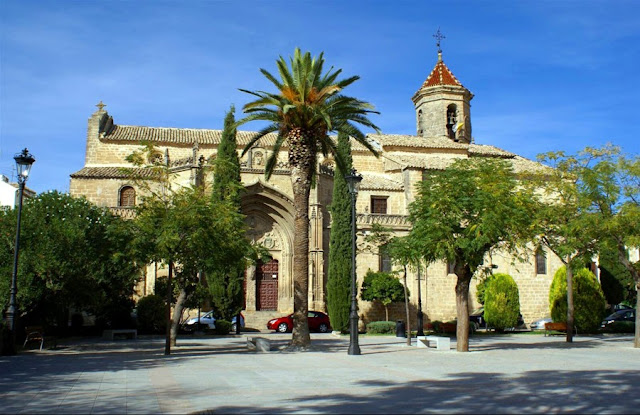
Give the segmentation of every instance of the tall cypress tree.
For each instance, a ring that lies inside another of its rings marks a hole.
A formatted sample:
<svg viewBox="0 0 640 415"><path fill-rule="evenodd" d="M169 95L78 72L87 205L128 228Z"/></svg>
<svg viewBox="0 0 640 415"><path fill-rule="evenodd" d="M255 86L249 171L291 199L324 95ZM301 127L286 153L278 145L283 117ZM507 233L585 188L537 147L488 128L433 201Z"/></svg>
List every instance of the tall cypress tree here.
<svg viewBox="0 0 640 415"><path fill-rule="evenodd" d="M345 332L349 329L351 270L351 252L352 248L351 227L351 200L344 174L351 171L352 166L351 149L348 134L338 134L338 155L344 160L344 172L337 164L334 179L333 195L330 209L332 217L329 251L329 263L327 287L327 307L333 329Z"/></svg>
<svg viewBox="0 0 640 415"><path fill-rule="evenodd" d="M235 109L232 105L225 117L224 127L216 159L214 163L214 180L212 194L213 198L231 204L239 212L241 208L240 204L242 187L240 175L240 165L237 150L235 120L234 113ZM220 317L230 321L233 316L239 315L243 304L244 257L233 257L228 259L225 267L207 275L207 279L212 298L213 305ZM240 325L237 325L236 332L239 333Z"/></svg>

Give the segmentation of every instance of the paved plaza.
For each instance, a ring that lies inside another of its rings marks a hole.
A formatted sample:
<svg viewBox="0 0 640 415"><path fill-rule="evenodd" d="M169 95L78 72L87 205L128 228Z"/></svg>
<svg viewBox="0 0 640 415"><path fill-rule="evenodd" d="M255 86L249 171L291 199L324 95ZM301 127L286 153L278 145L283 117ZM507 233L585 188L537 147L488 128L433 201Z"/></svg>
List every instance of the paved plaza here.
<svg viewBox="0 0 640 415"><path fill-rule="evenodd" d="M182 337L170 356L163 356L163 338L142 336L135 340L106 341L95 339L81 339L63 342L54 350L24 352L17 356L0 358L0 412L5 413L322 413L615 413L640 413L640 349L632 348L632 336L578 336L570 346L559 336L526 335L478 336L471 338L471 353L406 347L406 339L383 336L360 336L362 356L347 356L348 336L313 334L313 351L301 353L276 352L260 354L246 350L246 335L222 337ZM286 345L290 335L259 333L278 347Z"/></svg>

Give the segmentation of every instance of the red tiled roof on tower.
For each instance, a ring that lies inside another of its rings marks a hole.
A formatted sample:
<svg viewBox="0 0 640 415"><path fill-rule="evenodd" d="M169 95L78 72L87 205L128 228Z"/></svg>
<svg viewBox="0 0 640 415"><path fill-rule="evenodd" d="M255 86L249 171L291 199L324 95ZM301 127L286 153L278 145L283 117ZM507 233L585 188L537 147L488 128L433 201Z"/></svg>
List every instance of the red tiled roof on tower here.
<svg viewBox="0 0 640 415"><path fill-rule="evenodd" d="M439 53L439 58L437 63L434 68L421 87L421 88L445 85L457 86L464 87L456 78L442 60Z"/></svg>

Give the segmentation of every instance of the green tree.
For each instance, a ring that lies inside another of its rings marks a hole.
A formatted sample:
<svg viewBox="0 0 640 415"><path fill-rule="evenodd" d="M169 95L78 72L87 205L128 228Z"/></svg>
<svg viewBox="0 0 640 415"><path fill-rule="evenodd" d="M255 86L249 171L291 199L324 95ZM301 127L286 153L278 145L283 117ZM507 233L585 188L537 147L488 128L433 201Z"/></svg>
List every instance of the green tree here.
<svg viewBox="0 0 640 415"><path fill-rule="evenodd" d="M563 152L554 152L541 155L539 159L553 166L554 170L535 181L537 186L545 190L547 201L537 213L542 243L557 255L567 267L567 325L574 326L573 283L573 270L590 260L597 251L600 240L615 241L619 260L632 275L636 285L640 283L639 263L631 263L628 258L628 247L640 247L640 157L630 158L622 155L618 147L608 145L599 149L587 148L576 155L569 155ZM640 330L637 323L635 346L640 348ZM567 341L572 341L573 331L567 330Z"/></svg>
<svg viewBox="0 0 640 415"><path fill-rule="evenodd" d="M576 327L579 332L588 333L592 333L597 332L605 312L606 302L601 287L594 274L586 268L582 268L574 272L573 283L573 293L575 308L575 315L574 326L570 326L567 320L567 291L566 267L562 267L555 273L549 293L549 300L551 316L554 322L566 322L568 327Z"/></svg>
<svg viewBox="0 0 640 415"><path fill-rule="evenodd" d="M388 307L391 303L396 302L403 301L405 297L404 292L404 287L400 282L393 274L384 272L376 272L369 270L365 277L362 285L361 298L366 301L378 301L385 307L385 315L386 321L389 321Z"/></svg>
<svg viewBox="0 0 640 415"><path fill-rule="evenodd" d="M59 330L64 330L67 326L69 307L94 313L100 321L112 325L130 325L130 312L133 306L132 297L135 285L140 275L140 267L133 258L129 242L132 236L129 224L106 210L95 206L83 198L77 198L55 191L40 194L35 198L26 200L23 210L22 220L17 300L26 321L49 325L56 324ZM16 219L16 210L0 210L0 299L8 300L12 269Z"/></svg>
<svg viewBox="0 0 640 415"><path fill-rule="evenodd" d="M335 330L343 332L348 331L351 299L351 257L352 245L351 198L345 178L346 174L351 171L352 165L350 141L348 135L340 133L338 137L338 152L345 163L343 167L337 166L334 177L333 194L330 209L332 218L329 250L329 261L327 285L327 308L331 323Z"/></svg>
<svg viewBox="0 0 640 415"><path fill-rule="evenodd" d="M414 245L421 247L422 257L429 261L441 260L453 263L456 276L457 351L468 351L469 316L468 311L469 287L471 279L483 262L486 255L496 248L519 256L525 243L532 238L532 213L535 205L532 191L519 186L510 164L500 159L471 158L458 160L445 170L430 172L420 185L417 200L410 205L410 218L414 225L409 237L415 240Z"/></svg>
<svg viewBox="0 0 640 415"><path fill-rule="evenodd" d="M139 255L147 262L164 263L168 265L167 296L167 321L171 321L166 334L165 354L170 354L171 345L175 345L178 327L187 300L196 290L199 272L210 273L224 268L231 260L250 252L250 245L244 236L245 230L244 221L235 204L227 200L222 201L210 196L201 185L173 189L173 172L167 162L160 164L144 164L146 160L153 159L149 156L158 152L152 146L147 146L131 154L127 159L136 166L144 167L133 172L137 175L136 183L146 191L142 198L142 203L136 207L137 216L134 222L136 227L136 237L133 242ZM174 275L178 291L172 316L170 310L174 291L173 284Z"/></svg>
<svg viewBox="0 0 640 415"><path fill-rule="evenodd" d="M637 292L640 287L640 261L631 262L627 251L631 248L640 248L640 155L630 156L623 154L619 147L608 145L600 149L588 148L579 153L577 157L572 157L573 163L567 163L572 167L571 171L578 177L581 191L588 196L589 204L589 210L595 217L595 237L609 242L617 251L619 263L623 265L631 276L635 284L636 309L640 308L640 296ZM634 347L640 348L640 315L636 312Z"/></svg>
<svg viewBox="0 0 640 415"><path fill-rule="evenodd" d="M237 152L236 131L233 105L225 117L222 135L214 165L214 178L212 196L216 200L229 203L238 213L241 209L241 192L243 188L241 182L239 158ZM229 252L230 254L218 268L206 274L208 284L212 297L213 306L220 318L231 321L234 315L238 317L243 306L243 297L244 293L243 286L247 250L238 250ZM240 333L240 325L236 325L236 333Z"/></svg>
<svg viewBox="0 0 640 415"><path fill-rule="evenodd" d="M488 325L498 330L503 330L509 327L516 327L520 312L519 293L517 284L510 275L502 273L496 273L491 276L486 282L484 309L484 316Z"/></svg>
<svg viewBox="0 0 640 415"><path fill-rule="evenodd" d="M281 56L277 63L280 80L264 69L259 70L277 88L275 93L241 90L257 98L243 107L246 117L237 123L242 124L252 121L265 121L270 123L254 136L245 148L245 152L267 134L277 132L272 153L266 164L266 174L267 180L273 171L281 149L286 141L287 154L293 193L294 217L293 279L294 283L294 325L291 345L295 348L304 348L311 344L307 318L308 304L309 263L308 259L309 243L309 195L316 171L318 152L326 156L333 154L338 164L345 166L338 154L336 144L329 136L330 132L341 132L350 136L377 155L374 149L356 124L377 129L367 116L374 112L371 104L341 94L342 90L357 80L358 76L338 80L341 70L323 70L325 60L322 52L317 58L312 58L310 52L302 53L297 47L289 65Z"/></svg>

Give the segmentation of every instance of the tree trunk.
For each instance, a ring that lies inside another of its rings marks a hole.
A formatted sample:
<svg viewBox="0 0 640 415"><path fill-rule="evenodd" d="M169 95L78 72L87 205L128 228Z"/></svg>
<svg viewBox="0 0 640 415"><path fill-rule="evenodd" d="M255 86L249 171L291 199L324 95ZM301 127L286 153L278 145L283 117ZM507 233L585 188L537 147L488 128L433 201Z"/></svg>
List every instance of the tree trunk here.
<svg viewBox="0 0 640 415"><path fill-rule="evenodd" d="M171 323L171 327L170 338L172 346L176 346L177 337L179 325L182 315L184 309L184 305L187 297L187 292L183 289L181 289L178 297L176 303L173 313L173 317Z"/></svg>
<svg viewBox="0 0 640 415"><path fill-rule="evenodd" d="M467 265L459 266L456 264L455 269L457 277L457 283L455 288L456 292L457 323L456 330L456 336L457 352L469 352L469 317L468 302L470 282L472 277L471 271Z"/></svg>
<svg viewBox="0 0 640 415"><path fill-rule="evenodd" d="M167 283L166 302L166 329L165 348L164 355L170 355L171 349L171 320L172 286L173 266L173 262L169 261L168 267L169 266Z"/></svg>
<svg viewBox="0 0 640 415"><path fill-rule="evenodd" d="M388 314L389 316L388 310L388 306L383 304L385 308L385 321L389 321Z"/></svg>
<svg viewBox="0 0 640 415"><path fill-rule="evenodd" d="M404 269L404 288L403 286L405 300L406 318L407 322L406 326L407 340L407 345L410 346L411 344L411 330L410 317L409 302L407 290L407 269L405 264Z"/></svg>
<svg viewBox="0 0 640 415"><path fill-rule="evenodd" d="M305 134L298 129L289 134L289 163L291 167L291 179L293 191L294 217L293 266L294 302L292 346L305 348L310 345L310 336L308 324L308 294L309 274L308 270L309 224L309 197L311 186L312 169L315 168L314 159L315 149L311 148L310 140L305 140Z"/></svg>
<svg viewBox="0 0 640 415"><path fill-rule="evenodd" d="M628 254L626 247L622 241L618 241L617 246L618 256L620 261L630 273L632 276L636 286L636 292L637 296L636 303L636 313L634 343L634 348L640 348L640 313L637 312L640 310L640 273L629 260L627 256Z"/></svg>
<svg viewBox="0 0 640 415"><path fill-rule="evenodd" d="M567 327L566 342L573 342L574 313L573 286L573 273L571 265L571 262L567 261L566 269L567 289Z"/></svg>

